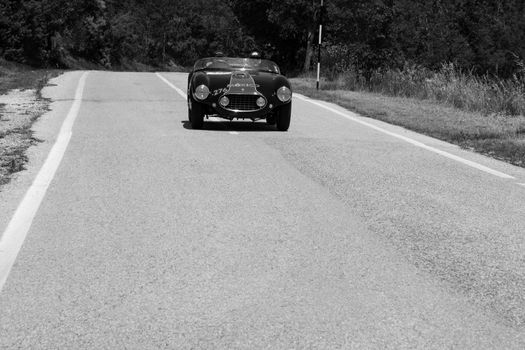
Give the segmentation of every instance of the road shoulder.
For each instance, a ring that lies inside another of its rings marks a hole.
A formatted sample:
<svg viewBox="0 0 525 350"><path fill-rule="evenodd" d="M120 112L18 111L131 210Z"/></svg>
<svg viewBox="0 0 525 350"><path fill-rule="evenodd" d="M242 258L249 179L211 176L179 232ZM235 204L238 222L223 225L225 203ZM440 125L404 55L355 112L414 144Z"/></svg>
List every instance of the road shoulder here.
<svg viewBox="0 0 525 350"><path fill-rule="evenodd" d="M50 80L47 86L42 89L42 97L50 100L49 110L38 118L31 127L32 137L39 140L28 148L25 152L27 160L23 170L12 175L9 183L3 185L0 189L0 233L0 238L26 192L31 185L41 167L45 161L56 139L63 121L73 101L75 91L75 87L82 72L78 71L67 72Z"/></svg>

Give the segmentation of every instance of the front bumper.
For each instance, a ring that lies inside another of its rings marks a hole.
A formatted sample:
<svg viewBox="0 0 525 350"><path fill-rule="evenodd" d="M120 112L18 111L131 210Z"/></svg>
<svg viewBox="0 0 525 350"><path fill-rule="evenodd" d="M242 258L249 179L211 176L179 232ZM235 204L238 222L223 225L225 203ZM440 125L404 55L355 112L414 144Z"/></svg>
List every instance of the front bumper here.
<svg viewBox="0 0 525 350"><path fill-rule="evenodd" d="M284 103L280 101L276 98L268 99L266 106L262 108L257 110L245 111L240 111L230 110L223 107L218 103L218 99L208 100L210 99L200 102L206 106L206 114L211 115L218 115L225 118L230 119L260 119L272 114L275 110L284 105L288 103Z"/></svg>

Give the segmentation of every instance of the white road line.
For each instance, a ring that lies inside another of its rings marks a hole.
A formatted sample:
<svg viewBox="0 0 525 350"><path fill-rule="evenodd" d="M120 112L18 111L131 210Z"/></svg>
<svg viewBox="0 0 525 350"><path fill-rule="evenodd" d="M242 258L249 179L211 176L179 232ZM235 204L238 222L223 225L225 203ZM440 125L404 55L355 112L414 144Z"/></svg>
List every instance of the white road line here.
<svg viewBox="0 0 525 350"><path fill-rule="evenodd" d="M525 187L525 183L518 183L516 184L524 187Z"/></svg>
<svg viewBox="0 0 525 350"><path fill-rule="evenodd" d="M515 177L484 166L480 164L460 157L425 144L405 136L400 135L377 126L343 112L302 95L295 93L294 96L299 99L313 104L323 108L341 116L352 121L363 125L390 136L400 139L413 145L427 150L443 156L484 172L506 179L515 179Z"/></svg>
<svg viewBox="0 0 525 350"><path fill-rule="evenodd" d="M233 131L229 132L229 134L234 135L239 135L239 132L238 132Z"/></svg>
<svg viewBox="0 0 525 350"><path fill-rule="evenodd" d="M169 86L173 89L181 96L186 100L187 99L187 95L182 90L178 88L170 82L159 73L157 71L156 75Z"/></svg>
<svg viewBox="0 0 525 350"><path fill-rule="evenodd" d="M62 125L58 136L47 158L31 186L28 190L4 232L0 241L0 291L1 291L7 279L11 269L22 246L36 214L50 184L60 164L68 145L72 135L72 128L79 111L86 79L88 72L84 72L80 78L75 94L74 101Z"/></svg>

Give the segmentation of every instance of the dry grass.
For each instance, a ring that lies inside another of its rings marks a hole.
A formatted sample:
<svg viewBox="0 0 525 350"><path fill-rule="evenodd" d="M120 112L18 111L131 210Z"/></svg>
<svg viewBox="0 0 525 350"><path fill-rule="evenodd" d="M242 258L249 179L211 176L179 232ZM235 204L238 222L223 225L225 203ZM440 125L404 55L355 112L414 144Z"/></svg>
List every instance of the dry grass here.
<svg viewBox="0 0 525 350"><path fill-rule="evenodd" d="M390 70L378 70L371 73L368 81L351 69L341 73L329 73L329 79L323 85L323 90L346 90L375 92L391 96L408 97L439 102L462 110L480 112L485 115L500 114L512 116L519 115L525 115L525 65L521 65L522 69L509 79L502 79L486 76L477 76L469 72L465 72L457 68L452 64L444 64L439 71L435 72L419 66L407 65L402 69Z"/></svg>
<svg viewBox="0 0 525 350"><path fill-rule="evenodd" d="M486 114L482 112L463 110L446 103L428 99L424 100L411 97L395 97L384 94L361 91L335 90L315 90L315 81L310 78L295 78L291 79L294 91L316 98L336 103L362 115L405 127L405 128L447 141L514 164L525 167L525 116L506 116L500 113ZM323 82L322 86L326 88L327 82Z"/></svg>

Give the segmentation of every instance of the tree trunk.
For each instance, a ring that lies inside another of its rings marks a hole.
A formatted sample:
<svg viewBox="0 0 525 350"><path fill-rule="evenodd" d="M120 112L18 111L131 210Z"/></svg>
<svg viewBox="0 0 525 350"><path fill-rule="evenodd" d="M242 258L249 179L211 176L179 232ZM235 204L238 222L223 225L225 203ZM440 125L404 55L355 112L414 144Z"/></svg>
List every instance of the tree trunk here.
<svg viewBox="0 0 525 350"><path fill-rule="evenodd" d="M308 28L307 42L305 58L303 69L304 72L308 72L310 69L312 59L314 51L314 49L315 31L310 28L309 30Z"/></svg>

